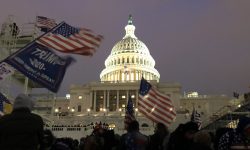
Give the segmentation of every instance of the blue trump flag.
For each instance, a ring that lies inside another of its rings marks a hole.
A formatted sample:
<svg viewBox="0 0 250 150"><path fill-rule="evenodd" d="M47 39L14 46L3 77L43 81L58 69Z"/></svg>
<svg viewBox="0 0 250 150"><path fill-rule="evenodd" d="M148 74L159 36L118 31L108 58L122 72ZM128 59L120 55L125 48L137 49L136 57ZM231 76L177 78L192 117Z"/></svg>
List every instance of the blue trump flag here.
<svg viewBox="0 0 250 150"><path fill-rule="evenodd" d="M34 42L33 42L26 47L18 51L4 60L7 63L16 69L35 82L36 82L42 86L52 91L53 92L57 92L63 79L66 69L71 63L73 59L71 57L63 58L59 56L49 49L48 48Z"/></svg>

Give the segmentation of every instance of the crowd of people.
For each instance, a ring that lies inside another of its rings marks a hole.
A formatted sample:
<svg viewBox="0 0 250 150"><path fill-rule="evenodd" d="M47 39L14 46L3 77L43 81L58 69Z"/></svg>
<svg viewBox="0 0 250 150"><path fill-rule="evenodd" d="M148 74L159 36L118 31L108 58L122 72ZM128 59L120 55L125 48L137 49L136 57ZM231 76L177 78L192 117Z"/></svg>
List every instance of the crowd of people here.
<svg viewBox="0 0 250 150"><path fill-rule="evenodd" d="M13 110L11 114L4 115L0 119L0 149L7 150L217 150L250 149L250 117L244 117L240 118L238 125L236 129L223 128L217 129L215 133L204 130L199 130L197 123L191 121L179 125L174 131L170 132L164 124L160 123L156 123L154 135L145 135L140 132L140 126L138 121L134 120L129 123L127 129L127 133L120 135L114 133L114 130L110 130L100 125L95 126L91 134L86 137L83 137L79 140L67 137L63 138L58 138L53 135L52 131L48 130L49 129L44 130L44 126L42 118L38 115L32 113L31 111L34 104L33 100L29 96L22 94L17 96L13 105Z"/></svg>

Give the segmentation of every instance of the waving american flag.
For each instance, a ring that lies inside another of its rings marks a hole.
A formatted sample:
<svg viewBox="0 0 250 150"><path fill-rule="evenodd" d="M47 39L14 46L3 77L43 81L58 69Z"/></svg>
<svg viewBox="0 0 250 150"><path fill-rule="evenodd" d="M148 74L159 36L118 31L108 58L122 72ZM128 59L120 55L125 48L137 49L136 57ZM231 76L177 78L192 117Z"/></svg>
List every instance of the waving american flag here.
<svg viewBox="0 0 250 150"><path fill-rule="evenodd" d="M142 77L141 81L139 93L138 108L139 111L146 116L146 117L154 122L158 123L160 122L166 125L167 126L169 126L176 116L176 112L175 111L174 106L170 98L166 95L162 93L143 78Z"/></svg>
<svg viewBox="0 0 250 150"><path fill-rule="evenodd" d="M36 26L40 28L41 28L42 31L46 32L50 29L51 29L57 25L57 24L54 19L49 18L42 16L37 16L36 19Z"/></svg>
<svg viewBox="0 0 250 150"><path fill-rule="evenodd" d="M197 112L197 111L193 106L193 110L191 116L191 121L197 123L199 129L201 129L202 120L201 119L201 114Z"/></svg>
<svg viewBox="0 0 250 150"><path fill-rule="evenodd" d="M51 31L46 34L38 39L37 42L47 47L57 50L61 52L68 53L84 55L93 55L98 47L99 47L101 42L103 38L101 35L95 35L91 30L83 28L77 28L70 25L64 22L62 22Z"/></svg>

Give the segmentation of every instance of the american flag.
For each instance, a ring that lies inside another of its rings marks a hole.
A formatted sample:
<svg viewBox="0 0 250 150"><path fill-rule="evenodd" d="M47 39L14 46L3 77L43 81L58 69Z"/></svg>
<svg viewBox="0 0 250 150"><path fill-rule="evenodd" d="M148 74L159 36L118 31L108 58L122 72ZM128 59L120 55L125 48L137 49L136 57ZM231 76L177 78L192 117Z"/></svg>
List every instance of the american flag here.
<svg viewBox="0 0 250 150"><path fill-rule="evenodd" d="M10 104L12 103L1 93L0 94L0 116L4 115L4 104L3 106L4 102Z"/></svg>
<svg viewBox="0 0 250 150"><path fill-rule="evenodd" d="M65 22L61 22L53 31L49 32L37 40L37 42L47 47L57 50L61 52L68 53L84 55L93 55L96 50L96 48L100 46L101 40L104 38L100 35L95 35L91 30L82 28L78 28L71 26Z"/></svg>
<svg viewBox="0 0 250 150"><path fill-rule="evenodd" d="M136 120L134 113L133 106L133 104L131 96L129 96L126 109L124 121L125 127L126 130L129 124L130 123L135 120Z"/></svg>
<svg viewBox="0 0 250 150"><path fill-rule="evenodd" d="M51 29L57 25L54 19L52 19L42 16L37 16L36 21L36 26L42 29L42 31L47 31L45 30Z"/></svg>
<svg viewBox="0 0 250 150"><path fill-rule="evenodd" d="M176 116L176 112L175 111L174 106L169 96L165 95L160 92L148 82L143 78L142 77L141 81L139 93L138 108L139 111L146 116L146 117L154 122L158 123L162 123L168 126L169 126Z"/></svg>
<svg viewBox="0 0 250 150"><path fill-rule="evenodd" d="M191 121L197 123L199 129L201 129L202 120L201 119L201 114L197 112L198 111L194 108L193 107L193 111L191 115Z"/></svg>

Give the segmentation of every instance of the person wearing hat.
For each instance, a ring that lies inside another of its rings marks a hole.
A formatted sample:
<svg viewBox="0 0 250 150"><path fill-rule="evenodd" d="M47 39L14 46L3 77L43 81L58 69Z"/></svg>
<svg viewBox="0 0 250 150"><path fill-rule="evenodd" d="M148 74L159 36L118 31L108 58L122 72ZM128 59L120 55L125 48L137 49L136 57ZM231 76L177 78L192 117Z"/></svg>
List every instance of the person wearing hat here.
<svg viewBox="0 0 250 150"><path fill-rule="evenodd" d="M240 118L236 129L231 131L227 132L219 139L218 150L223 150L244 149L248 149L250 150L250 118L245 116Z"/></svg>
<svg viewBox="0 0 250 150"><path fill-rule="evenodd" d="M10 114L4 115L4 116L0 118L0 149L7 150L38 150L43 149L43 121L41 117L40 116L33 113L31 111L34 105L34 102L31 97L28 96L24 94L19 94L16 98L13 105L13 110Z"/></svg>
<svg viewBox="0 0 250 150"><path fill-rule="evenodd" d="M119 148L117 149L122 150L147 150L149 146L149 143L148 136L145 135L140 132L139 123L137 120L133 120L128 124L127 133L126 133L121 136Z"/></svg>
<svg viewBox="0 0 250 150"><path fill-rule="evenodd" d="M170 134L170 136L168 144L168 150L193 150L194 138L195 133L199 131L198 128L199 128L197 123L190 121L184 124L181 124L177 127L175 131Z"/></svg>

